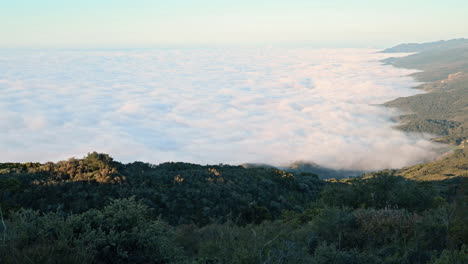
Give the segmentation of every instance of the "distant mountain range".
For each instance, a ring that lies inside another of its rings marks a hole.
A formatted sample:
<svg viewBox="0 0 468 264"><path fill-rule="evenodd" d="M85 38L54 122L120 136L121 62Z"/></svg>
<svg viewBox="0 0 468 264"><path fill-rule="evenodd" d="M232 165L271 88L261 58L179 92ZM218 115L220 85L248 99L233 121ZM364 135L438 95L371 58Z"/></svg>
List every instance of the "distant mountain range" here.
<svg viewBox="0 0 468 264"><path fill-rule="evenodd" d="M441 49L442 50L456 48L468 45L468 39L460 38L461 39L446 40L448 41L442 40L433 42L423 43L411 43L401 44L394 47L388 48L382 51L384 53L388 53L411 52L418 52Z"/></svg>

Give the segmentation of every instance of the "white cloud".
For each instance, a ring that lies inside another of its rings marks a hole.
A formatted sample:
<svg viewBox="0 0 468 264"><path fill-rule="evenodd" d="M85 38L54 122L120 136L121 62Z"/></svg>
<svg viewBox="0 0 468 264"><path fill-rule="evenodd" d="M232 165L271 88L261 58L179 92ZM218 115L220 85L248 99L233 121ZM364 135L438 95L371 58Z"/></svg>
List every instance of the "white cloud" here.
<svg viewBox="0 0 468 264"><path fill-rule="evenodd" d="M200 163L232 163L257 162L283 165L297 160L310 161L334 168L377 169L409 165L435 157L437 147L424 136L406 134L390 128L394 125L391 120L397 113L375 105L402 96L408 96L418 92L412 88L416 83L408 75L412 71L381 65L378 61L388 55L357 49L327 50L266 48L268 49L163 50L109 51L31 51L0 54L0 112L0 135L0 161L38 161L57 160L73 156L80 157L91 151L107 152L119 160L126 161L141 160L156 163L167 161L184 161Z"/></svg>

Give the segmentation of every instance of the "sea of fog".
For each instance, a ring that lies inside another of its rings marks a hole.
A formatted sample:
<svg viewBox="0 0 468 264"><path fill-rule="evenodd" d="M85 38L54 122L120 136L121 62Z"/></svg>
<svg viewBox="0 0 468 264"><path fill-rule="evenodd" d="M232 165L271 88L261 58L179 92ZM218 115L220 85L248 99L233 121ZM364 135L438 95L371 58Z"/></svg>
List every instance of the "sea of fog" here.
<svg viewBox="0 0 468 264"><path fill-rule="evenodd" d="M108 153L119 161L128 162L138 160L154 163L170 161L217 164L265 163L282 166L295 161L310 161L333 168L371 170L406 166L433 158L437 155L437 146L430 142L427 135L409 134L393 129L397 112L377 105L398 97L414 95L419 91L410 88L418 84L408 75L414 71L384 65L378 61L389 56L372 50L358 49L251 48L247 49L165 49L143 50L36 50L23 51L4 50L0 52L0 161L55 161L72 157L81 157L92 151Z"/></svg>

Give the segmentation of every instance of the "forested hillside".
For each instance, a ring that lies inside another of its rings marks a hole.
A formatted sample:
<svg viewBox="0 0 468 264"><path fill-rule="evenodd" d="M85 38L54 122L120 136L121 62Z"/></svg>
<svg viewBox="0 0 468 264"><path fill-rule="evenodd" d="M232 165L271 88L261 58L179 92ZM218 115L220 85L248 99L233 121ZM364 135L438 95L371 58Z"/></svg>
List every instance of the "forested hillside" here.
<svg viewBox="0 0 468 264"><path fill-rule="evenodd" d="M294 174L271 168L248 168L227 165L205 166L183 163L167 163L156 165L138 162L123 165L105 154L92 153L82 159L72 159L55 163L0 163L0 194L2 214L0 257L3 263L344 263L467 263L467 178L453 176L441 181L418 181L399 176L405 175L404 171L384 171L345 181L322 181L315 175L306 173ZM467 164L466 155L459 154L460 164Z"/></svg>

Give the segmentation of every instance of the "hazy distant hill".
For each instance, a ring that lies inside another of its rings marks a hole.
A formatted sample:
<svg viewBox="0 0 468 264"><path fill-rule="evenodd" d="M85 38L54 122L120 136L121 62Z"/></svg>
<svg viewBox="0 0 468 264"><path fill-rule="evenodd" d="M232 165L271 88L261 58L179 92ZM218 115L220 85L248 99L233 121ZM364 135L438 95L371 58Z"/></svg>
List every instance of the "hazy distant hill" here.
<svg viewBox="0 0 468 264"><path fill-rule="evenodd" d="M334 169L321 166L313 162L298 161L284 167L277 167L278 169L297 174L313 174L317 175L321 179L328 179L333 178L338 179L354 177L361 175L367 171L354 170L350 170ZM261 164L247 163L241 165L245 168L275 168L275 167L267 164Z"/></svg>
<svg viewBox="0 0 468 264"><path fill-rule="evenodd" d="M400 58L390 58L383 61L398 67L418 69L423 71L413 74L416 79L427 83L423 84L415 88L424 90L429 93L402 98L386 103L387 106L399 108L408 113L401 116L402 124L400 128L407 131L425 132L440 136L437 141L448 143L459 144L468 138L468 40L458 39L459 40L435 42L425 44L411 45L411 47L423 47L419 53ZM405 45L401 45L394 48L401 47Z"/></svg>
<svg viewBox="0 0 468 264"><path fill-rule="evenodd" d="M391 48L388 48L382 51L383 53L387 53L410 52L420 52L430 50L439 49L456 48L468 44L468 39L460 38L461 39L446 40L448 41L442 40L433 42L425 43L411 43L401 44Z"/></svg>
<svg viewBox="0 0 468 264"><path fill-rule="evenodd" d="M312 173L318 175L321 179L338 178L346 178L355 177L363 174L366 171L350 170L341 170L328 168L324 167L312 162L304 162L298 161L300 162L295 162L286 167L280 169L290 172L297 173Z"/></svg>

